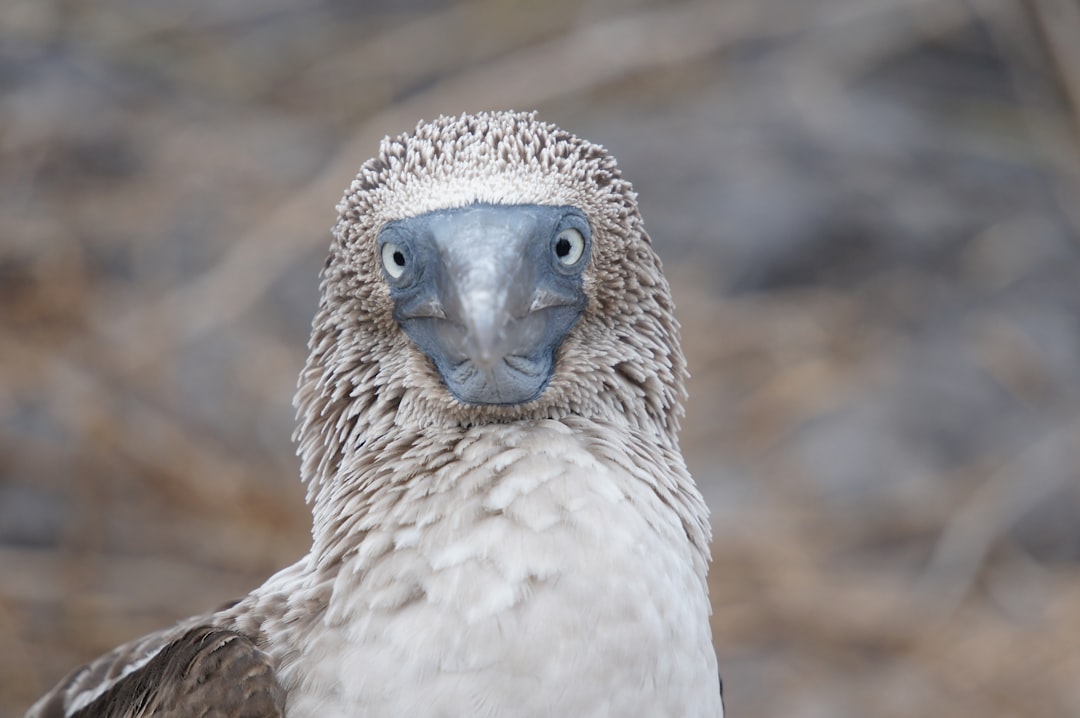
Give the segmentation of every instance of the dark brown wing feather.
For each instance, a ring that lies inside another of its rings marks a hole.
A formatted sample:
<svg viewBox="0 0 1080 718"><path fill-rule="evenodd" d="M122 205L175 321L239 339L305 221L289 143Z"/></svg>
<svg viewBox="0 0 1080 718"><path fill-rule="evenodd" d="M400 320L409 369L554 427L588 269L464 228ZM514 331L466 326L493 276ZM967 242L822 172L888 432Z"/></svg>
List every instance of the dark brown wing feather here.
<svg viewBox="0 0 1080 718"><path fill-rule="evenodd" d="M67 714L59 704L44 706L41 716L76 718L280 718L284 716L285 693L276 678L273 660L248 637L235 631L211 626L199 626L188 630L163 648L145 665L120 679L94 701L74 713Z"/></svg>

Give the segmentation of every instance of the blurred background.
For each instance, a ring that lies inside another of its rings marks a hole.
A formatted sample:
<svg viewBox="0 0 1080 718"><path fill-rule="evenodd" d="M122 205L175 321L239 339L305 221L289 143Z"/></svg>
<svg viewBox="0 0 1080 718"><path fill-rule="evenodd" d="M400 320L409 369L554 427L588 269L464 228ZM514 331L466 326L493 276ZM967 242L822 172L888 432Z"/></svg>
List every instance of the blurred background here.
<svg viewBox="0 0 1080 718"><path fill-rule="evenodd" d="M682 444L712 509L716 536L711 576L716 644L732 716L1080 716L1080 152L1080 4L1075 0L551 0L405 0L4 0L0 5L0 716L16 716L69 669L119 643L242 594L307 551L309 522L292 449L292 403L337 199L382 136L410 130L420 118L491 108L539 109L542 117L610 148L639 193L644 216L674 286L693 378Z"/></svg>

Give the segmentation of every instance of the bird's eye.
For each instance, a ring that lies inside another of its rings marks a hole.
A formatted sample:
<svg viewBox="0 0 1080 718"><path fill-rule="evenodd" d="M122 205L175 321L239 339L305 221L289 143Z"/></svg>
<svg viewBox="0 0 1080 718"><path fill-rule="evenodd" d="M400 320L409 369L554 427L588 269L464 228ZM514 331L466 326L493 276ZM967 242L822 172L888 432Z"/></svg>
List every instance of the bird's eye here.
<svg viewBox="0 0 1080 718"><path fill-rule="evenodd" d="M555 237L554 252L560 263L567 266L572 266L580 260L584 253L586 244L585 239L581 232L574 228L568 228L561 231Z"/></svg>
<svg viewBox="0 0 1080 718"><path fill-rule="evenodd" d="M382 262L385 270L390 277L394 279L400 278L405 271L407 263L406 255L400 247L393 242L385 242L382 247L381 254Z"/></svg>

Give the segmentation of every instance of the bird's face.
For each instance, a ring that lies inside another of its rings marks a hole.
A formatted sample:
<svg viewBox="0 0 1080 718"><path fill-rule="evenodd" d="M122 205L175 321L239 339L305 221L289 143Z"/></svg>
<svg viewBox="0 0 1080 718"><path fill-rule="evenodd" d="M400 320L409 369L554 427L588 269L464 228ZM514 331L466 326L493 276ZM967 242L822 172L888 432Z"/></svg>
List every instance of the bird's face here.
<svg viewBox="0 0 1080 718"><path fill-rule="evenodd" d="M298 432L307 476L324 475L353 448L387 434L387 426L468 426L577 416L626 424L674 436L681 409L685 372L669 290L640 217L633 191L606 150L523 113L501 112L438 118L409 134L384 139L376 156L364 163L338 206L339 215L321 285L322 295L296 402L302 422Z"/></svg>
<svg viewBox="0 0 1080 718"><path fill-rule="evenodd" d="M592 228L583 212L571 206L473 204L462 208L437 210L387 223L378 234L377 246L384 279L389 285L394 318L415 346L432 361L448 391L459 401L470 405L517 405L539 398L552 378L557 350L588 304L582 278L592 252Z"/></svg>

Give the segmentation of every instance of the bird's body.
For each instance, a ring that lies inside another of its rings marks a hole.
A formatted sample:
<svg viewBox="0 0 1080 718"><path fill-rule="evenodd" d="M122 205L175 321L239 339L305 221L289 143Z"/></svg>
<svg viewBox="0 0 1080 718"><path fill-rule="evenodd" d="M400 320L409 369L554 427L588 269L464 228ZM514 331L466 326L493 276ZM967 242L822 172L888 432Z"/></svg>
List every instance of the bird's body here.
<svg viewBox="0 0 1080 718"><path fill-rule="evenodd" d="M685 373L667 288L640 224L632 193L603 150L520 113L442 118L383 145L378 157L365 165L343 201L298 398L300 454L314 514L312 551L236 604L117 650L74 675L31 709L30 716L287 716L291 718L386 716L723 716L720 690L708 621L706 508L683 463L676 436Z"/></svg>

